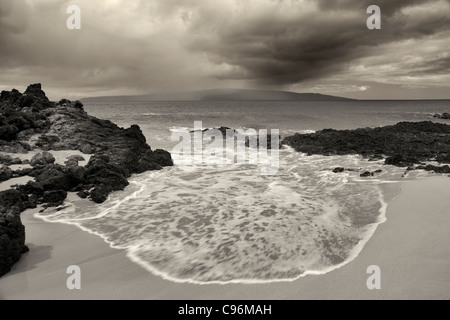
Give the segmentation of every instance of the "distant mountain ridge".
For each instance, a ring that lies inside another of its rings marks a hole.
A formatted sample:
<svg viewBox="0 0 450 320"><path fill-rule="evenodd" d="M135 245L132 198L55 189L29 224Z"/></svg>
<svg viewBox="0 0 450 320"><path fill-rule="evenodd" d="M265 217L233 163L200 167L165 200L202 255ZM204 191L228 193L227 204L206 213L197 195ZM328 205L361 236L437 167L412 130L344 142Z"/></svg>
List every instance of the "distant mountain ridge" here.
<svg viewBox="0 0 450 320"><path fill-rule="evenodd" d="M164 94L137 95L131 96L115 96L93 97L81 99L84 102L131 102L154 101L349 101L353 99L314 93L298 93L286 91L266 90L225 89L215 89L213 90L207 90L187 92Z"/></svg>

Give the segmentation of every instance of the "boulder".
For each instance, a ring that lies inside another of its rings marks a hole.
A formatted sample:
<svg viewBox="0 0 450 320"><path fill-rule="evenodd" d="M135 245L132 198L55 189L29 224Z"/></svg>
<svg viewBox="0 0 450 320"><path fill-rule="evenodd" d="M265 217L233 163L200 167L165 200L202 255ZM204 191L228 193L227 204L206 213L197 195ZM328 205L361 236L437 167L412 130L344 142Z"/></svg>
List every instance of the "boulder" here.
<svg viewBox="0 0 450 320"><path fill-rule="evenodd" d="M80 155L72 155L68 157L67 156L67 160L85 161L86 161L84 157Z"/></svg>
<svg viewBox="0 0 450 320"><path fill-rule="evenodd" d="M71 166L66 169L66 172L68 176L69 180L69 186L73 187L74 186L80 184L82 184L84 180L86 172L86 170L84 167L76 166Z"/></svg>
<svg viewBox="0 0 450 320"><path fill-rule="evenodd" d="M41 154L43 153L36 153L38 154L34 155L30 161L30 165L34 167L35 166L43 166L47 165L47 163L46 158Z"/></svg>
<svg viewBox="0 0 450 320"><path fill-rule="evenodd" d="M446 174L450 173L450 167L447 165L439 167L440 166L429 165L423 166L425 165L421 165L416 168L418 170L434 171L435 173L439 173Z"/></svg>
<svg viewBox="0 0 450 320"><path fill-rule="evenodd" d="M41 196L44 194L44 189L41 183L33 181L29 181L27 184L20 186L19 186L18 190L25 194L31 194Z"/></svg>
<svg viewBox="0 0 450 320"><path fill-rule="evenodd" d="M5 164L9 166L9 165L18 164L22 164L22 160L19 159L21 158L14 158L10 156L6 155L4 155L0 154L0 164Z"/></svg>
<svg viewBox="0 0 450 320"><path fill-rule="evenodd" d="M382 160L385 158L381 155L379 154L375 154L368 157L370 158L368 160L373 162Z"/></svg>
<svg viewBox="0 0 450 320"><path fill-rule="evenodd" d="M12 178L13 176L13 172L8 166L2 165L4 166L0 167L0 182L6 181Z"/></svg>
<svg viewBox="0 0 450 320"><path fill-rule="evenodd" d="M68 160L65 162L65 166L69 168L73 167L77 167L78 165L78 161L76 160Z"/></svg>
<svg viewBox="0 0 450 320"><path fill-rule="evenodd" d="M4 155L0 154L0 164L4 164L9 165L12 161L12 157L8 155Z"/></svg>
<svg viewBox="0 0 450 320"><path fill-rule="evenodd" d="M164 150L158 149L153 152L153 155L155 159L154 161L162 167L173 166L173 160L170 153Z"/></svg>
<svg viewBox="0 0 450 320"><path fill-rule="evenodd" d="M5 141L0 139L0 152L15 153L26 153L31 150L31 148L29 144L24 142L20 142L16 141L8 142Z"/></svg>
<svg viewBox="0 0 450 320"><path fill-rule="evenodd" d="M43 152L42 154L46 160L47 162L47 164L51 164L55 162L55 158L54 157L51 153L47 152Z"/></svg>
<svg viewBox="0 0 450 320"><path fill-rule="evenodd" d="M402 155L397 154L397 155L392 156L385 159L385 164L388 165L392 165L400 167L407 167L414 163L414 159L413 161L409 161L405 159Z"/></svg>
<svg viewBox="0 0 450 320"><path fill-rule="evenodd" d="M2 125L4 126L0 126L0 140L4 140L5 141L10 142L16 139L18 135L19 131L18 128L12 125Z"/></svg>
<svg viewBox="0 0 450 320"><path fill-rule="evenodd" d="M401 155L394 155L396 156L392 156L385 159L385 164L390 165L398 165L404 162L405 161Z"/></svg>
<svg viewBox="0 0 450 320"><path fill-rule="evenodd" d="M81 146L79 150L83 153L86 154L93 154L94 152L94 150L90 144L85 144Z"/></svg>
<svg viewBox="0 0 450 320"><path fill-rule="evenodd" d="M22 164L22 160L19 158L13 158L10 164L13 165L18 165Z"/></svg>
<svg viewBox="0 0 450 320"><path fill-rule="evenodd" d="M43 197L43 201L50 207L56 207L62 204L64 204L63 203L67 196L67 192L63 190L54 190L50 191L45 191Z"/></svg>
<svg viewBox="0 0 450 320"><path fill-rule="evenodd" d="M19 260L22 254L28 251L28 248L25 244L25 228L20 219L20 212L26 208L23 197L19 191L10 189L6 191L0 192L0 277L9 272L13 264Z"/></svg>
<svg viewBox="0 0 450 320"><path fill-rule="evenodd" d="M120 172L119 168L113 165L107 165L103 167L89 167L86 172L84 178L84 182L87 184L97 185L99 186L101 185L108 189L113 190L123 190L129 184L124 174Z"/></svg>
<svg viewBox="0 0 450 320"><path fill-rule="evenodd" d="M15 102L16 101L23 96L22 95L17 89L13 89L10 91L2 91L0 97L0 101L2 102L7 101L11 101Z"/></svg>
<svg viewBox="0 0 450 320"><path fill-rule="evenodd" d="M450 119L450 114L448 113L444 113L442 114L436 114L433 116L434 118L443 119L447 120Z"/></svg>
<svg viewBox="0 0 450 320"><path fill-rule="evenodd" d="M22 164L22 160L19 158L12 158L11 156L7 155L1 155L0 153L0 164L10 165L21 164Z"/></svg>
<svg viewBox="0 0 450 320"><path fill-rule="evenodd" d="M48 164L53 164L55 161L55 159L51 153L44 151L44 152L36 154L31 160L30 163L31 166L44 166Z"/></svg>
<svg viewBox="0 0 450 320"><path fill-rule="evenodd" d="M74 187L77 183L72 182L64 167L57 165L51 164L39 170L35 171L29 174L35 175L36 181L41 183L45 191L56 190L69 190Z"/></svg>
<svg viewBox="0 0 450 320"><path fill-rule="evenodd" d="M83 110L83 104L78 100L77 99L74 103L74 107L78 109Z"/></svg>
<svg viewBox="0 0 450 320"><path fill-rule="evenodd" d="M67 99L62 99L55 105L63 107L67 107L71 105L71 101Z"/></svg>
<svg viewBox="0 0 450 320"><path fill-rule="evenodd" d="M28 176L28 175L32 172L33 168L23 168L22 170L16 171L17 175L20 177Z"/></svg>
<svg viewBox="0 0 450 320"><path fill-rule="evenodd" d="M98 188L93 189L90 193L91 200L97 203L102 203L106 201L108 197L108 195L110 191L106 188L100 187L96 187Z"/></svg>
<svg viewBox="0 0 450 320"><path fill-rule="evenodd" d="M32 194L28 196L28 200L25 203L27 208L28 208L32 209L37 208L38 200L39 199L37 195Z"/></svg>
<svg viewBox="0 0 450 320"><path fill-rule="evenodd" d="M367 171L365 172L361 174L360 173L360 177L370 177L374 175L374 173Z"/></svg>
<svg viewBox="0 0 450 320"><path fill-rule="evenodd" d="M54 103L50 102L45 93L42 89L40 83L29 85L22 97L21 108L29 107L32 112L38 112L48 108L54 107Z"/></svg>
<svg viewBox="0 0 450 320"><path fill-rule="evenodd" d="M24 204L23 206L24 195L20 193L20 192L16 190L11 189L6 191L0 192L0 212L5 212L12 208L13 207L17 207L22 212L25 208Z"/></svg>
<svg viewBox="0 0 450 320"><path fill-rule="evenodd" d="M48 101L48 97L47 99L45 92L42 89L42 87L40 83L35 83L37 84L33 84L29 85L24 93L24 95L34 97L32 98L44 100Z"/></svg>
<svg viewBox="0 0 450 320"><path fill-rule="evenodd" d="M82 190L83 191L79 191L77 194L79 198L80 197L82 199L86 199L89 195L90 193L88 191Z"/></svg>

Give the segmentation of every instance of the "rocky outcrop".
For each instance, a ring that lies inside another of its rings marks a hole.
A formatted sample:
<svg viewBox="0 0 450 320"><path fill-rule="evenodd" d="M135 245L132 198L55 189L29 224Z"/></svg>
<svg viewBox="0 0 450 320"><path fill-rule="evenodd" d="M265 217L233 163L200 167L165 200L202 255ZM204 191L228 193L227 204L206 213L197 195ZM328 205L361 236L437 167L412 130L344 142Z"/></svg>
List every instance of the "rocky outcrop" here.
<svg viewBox="0 0 450 320"><path fill-rule="evenodd" d="M228 127L223 127L223 126L219 128L207 129L202 130L203 133L213 130L217 130L222 134L223 138L235 138L238 134L239 136L239 131ZM272 136L269 130L266 137L266 149L272 149ZM257 131L256 138L256 143L255 147L259 148L263 144L261 142L261 138L258 132ZM253 145L251 146L250 143L250 139L247 137L245 137L245 145L246 147L253 147ZM281 148L281 138L279 134L278 136L278 140L276 146L277 150ZM190 133L195 133L195 129L194 131L190 131Z"/></svg>
<svg viewBox="0 0 450 320"><path fill-rule="evenodd" d="M55 162L55 159L51 153L47 152L42 152L44 153L39 153L34 156L33 157L30 161L30 165L34 167L37 166L46 166L47 164L51 164Z"/></svg>
<svg viewBox="0 0 450 320"><path fill-rule="evenodd" d="M12 125L6 124L0 127L0 138L8 142L15 140L17 137L19 132L18 128Z"/></svg>
<svg viewBox="0 0 450 320"><path fill-rule="evenodd" d="M363 172L365 173L360 174L360 177L372 177L376 175L377 174L382 172L382 170L377 170L372 172L368 171Z"/></svg>
<svg viewBox="0 0 450 320"><path fill-rule="evenodd" d="M357 172L363 170L361 169L358 170L354 169L346 169L342 167L337 167L332 170L333 173L337 174L346 172ZM374 174L378 174L384 172L381 170L377 170L372 172L368 171L364 171L361 175L360 173L360 177L372 177L376 175Z"/></svg>
<svg viewBox="0 0 450 320"><path fill-rule="evenodd" d="M13 176L13 172L8 166L4 165L0 167L0 182L6 181L12 178Z"/></svg>
<svg viewBox="0 0 450 320"><path fill-rule="evenodd" d="M448 113L445 113L441 114L435 114L434 117L435 118L449 120L450 118L450 114Z"/></svg>
<svg viewBox="0 0 450 320"><path fill-rule="evenodd" d="M28 175L35 178L35 182L30 182L26 185L0 193L1 199L9 199L7 203L1 202L0 225L0 271L7 270L20 256L19 252L23 252L24 230L20 220L20 212L28 207L32 208L39 204L46 206L58 206L63 203L69 191L75 192L84 198L88 197L98 203L104 202L112 191L124 189L128 184L128 178L135 173L140 173L150 170L159 170L164 167L173 165L171 156L167 151L151 149L138 126L134 125L127 129L121 128L110 121L89 116L84 110L81 102L64 99L57 103L49 101L39 83L28 87L23 94L16 90L2 92L0 96L0 152L17 153L26 153L31 150L37 149L44 150L35 155L30 162L32 169L28 168L15 172L6 166L21 162L20 159L5 155L0 155L0 180L7 180L14 176ZM51 153L52 150L79 150L84 153L93 155L85 167L79 166L79 161L84 161L84 157L76 156L70 157L64 165L55 164L55 159Z"/></svg>
<svg viewBox="0 0 450 320"><path fill-rule="evenodd" d="M332 155L338 155L359 154L368 159L376 159L383 155L386 159L384 163L397 166L406 167L415 164L420 164L425 161L434 160L444 163L450 163L450 125L430 122L402 122L395 125L376 128L367 128L352 130L339 130L327 129L310 134L298 134L283 139L282 144L290 146L297 151L309 154Z"/></svg>
<svg viewBox="0 0 450 320"><path fill-rule="evenodd" d="M69 156L67 159L68 161L72 161L74 160L78 162L81 161L85 161L85 158L83 156L77 155L71 155L73 156Z"/></svg>
<svg viewBox="0 0 450 320"><path fill-rule="evenodd" d="M45 191L43 197L43 201L47 203L52 206L58 206L62 204L66 198L67 196L67 192L63 190L53 190L49 191Z"/></svg>
<svg viewBox="0 0 450 320"><path fill-rule="evenodd" d="M417 170L433 171L436 173L448 174L450 173L450 169L449 165L440 166L428 165L421 165L415 168Z"/></svg>
<svg viewBox="0 0 450 320"><path fill-rule="evenodd" d="M6 134L0 136L0 151L19 152L24 150L39 148L50 152L39 153L31 159L30 163L35 169L29 175L36 177L36 181L40 182L45 190L83 191L83 195L92 193L92 200L99 202L105 201L109 193L116 190L122 190L128 183L127 179L134 173L140 173L150 170L159 170L166 166L173 165L170 154L163 150L152 150L138 126L134 125L127 129L121 128L107 120L102 120L88 115L84 110L81 102L63 99L56 103L49 101L39 83L28 87L23 95L15 89L10 92L3 91L0 100L0 108L3 115L0 122L2 130ZM51 154L51 150L77 150L94 155L85 168L79 167L77 162L84 158L73 157L67 161L66 166L53 165L55 160ZM5 162L11 161L6 158Z"/></svg>
<svg viewBox="0 0 450 320"><path fill-rule="evenodd" d="M28 248L25 244L25 228L21 222L20 214L26 207L24 203L24 195L16 190L8 190L0 193L0 277L10 271L12 265L18 261L23 253L27 252Z"/></svg>
<svg viewBox="0 0 450 320"><path fill-rule="evenodd" d="M16 157L14 158L8 155L4 155L0 154L0 164L10 165L21 164L22 164L22 160L21 159Z"/></svg>

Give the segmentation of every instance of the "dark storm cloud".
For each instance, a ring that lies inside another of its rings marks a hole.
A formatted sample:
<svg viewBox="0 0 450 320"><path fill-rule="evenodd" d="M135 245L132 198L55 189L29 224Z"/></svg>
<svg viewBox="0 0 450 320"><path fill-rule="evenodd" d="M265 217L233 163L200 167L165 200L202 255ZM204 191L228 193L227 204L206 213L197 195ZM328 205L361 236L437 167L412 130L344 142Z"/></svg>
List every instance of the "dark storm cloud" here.
<svg viewBox="0 0 450 320"><path fill-rule="evenodd" d="M324 94L333 87L343 91L366 90L375 83L408 87L421 86L436 86L449 83L448 56L450 49L450 0L411 0L407 1L379 0L335 0L131 0L75 1L82 9L82 30L70 31L64 26L67 18L66 9L74 1L64 0L0 0L0 89L9 89L13 86L24 86L31 82L41 82L57 96L79 95L125 94L221 87L265 87L294 89L302 92L305 88L320 88ZM372 4L380 5L382 12L382 30L369 31L366 27L367 7Z"/></svg>
<svg viewBox="0 0 450 320"><path fill-rule="evenodd" d="M366 28L366 9L374 1L346 0L338 1L318 1L319 10L307 15L302 10L305 2L290 2L290 14L268 11L253 17L251 13L214 31L216 36L213 40L206 41L202 38L194 39L190 44L191 49L207 52L215 63L223 63L237 67L239 71L233 70L228 74L218 74L220 78L243 79L271 85L287 85L313 79L319 79L346 69L355 59L372 55L373 49L387 43L411 39L419 41L424 37L450 29L449 16L449 6L441 1L377 1L382 10L382 30L370 31ZM435 3L441 10L416 12L412 15L400 10L426 3L428 7ZM193 26L193 33L212 28L198 20L198 24Z"/></svg>
<svg viewBox="0 0 450 320"><path fill-rule="evenodd" d="M396 13L402 8L414 6L430 2L430 0L376 0L378 1L370 0L332 0L334 1L326 0L312 0L312 2L316 2L321 10L350 10L361 9L365 10L371 5L376 5L382 8L384 16L391 16Z"/></svg>

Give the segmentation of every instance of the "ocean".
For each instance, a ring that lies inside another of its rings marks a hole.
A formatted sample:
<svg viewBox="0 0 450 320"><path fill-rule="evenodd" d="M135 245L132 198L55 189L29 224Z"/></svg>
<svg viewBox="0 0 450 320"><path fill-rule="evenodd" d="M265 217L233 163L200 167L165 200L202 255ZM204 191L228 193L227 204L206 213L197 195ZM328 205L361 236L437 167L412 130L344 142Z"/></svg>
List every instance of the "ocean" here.
<svg viewBox="0 0 450 320"><path fill-rule="evenodd" d="M385 186L398 186L406 179L416 179L430 174L418 171L405 175L404 169L383 165L383 161L368 161L357 155L341 156L307 156L285 147L279 151L279 169L276 175L261 175L259 164L226 164L204 165L174 163L174 167L132 176L128 187L123 191L113 193L104 204L96 204L81 199L65 205L63 210L48 210L36 216L47 221L72 224L101 237L114 248L126 250L129 258L153 273L171 281L201 284L218 283L263 283L281 281L292 281L308 274L324 274L342 266L351 261L359 254L380 223L386 222L386 208L393 195L387 195ZM193 130L194 121L202 121L204 129L224 126L239 129L278 129L283 137L299 132L310 132L326 128L347 129L388 125L403 121L444 121L431 118L434 113L449 112L450 101L355 101L321 102L253 101L238 102L178 102L104 103L86 104L85 109L90 115L110 120L122 127L139 124L152 150L161 148L171 151L179 141L171 141L171 135L183 130ZM373 177L361 178L361 172L383 170ZM331 172L336 166L352 170L339 173Z"/></svg>

